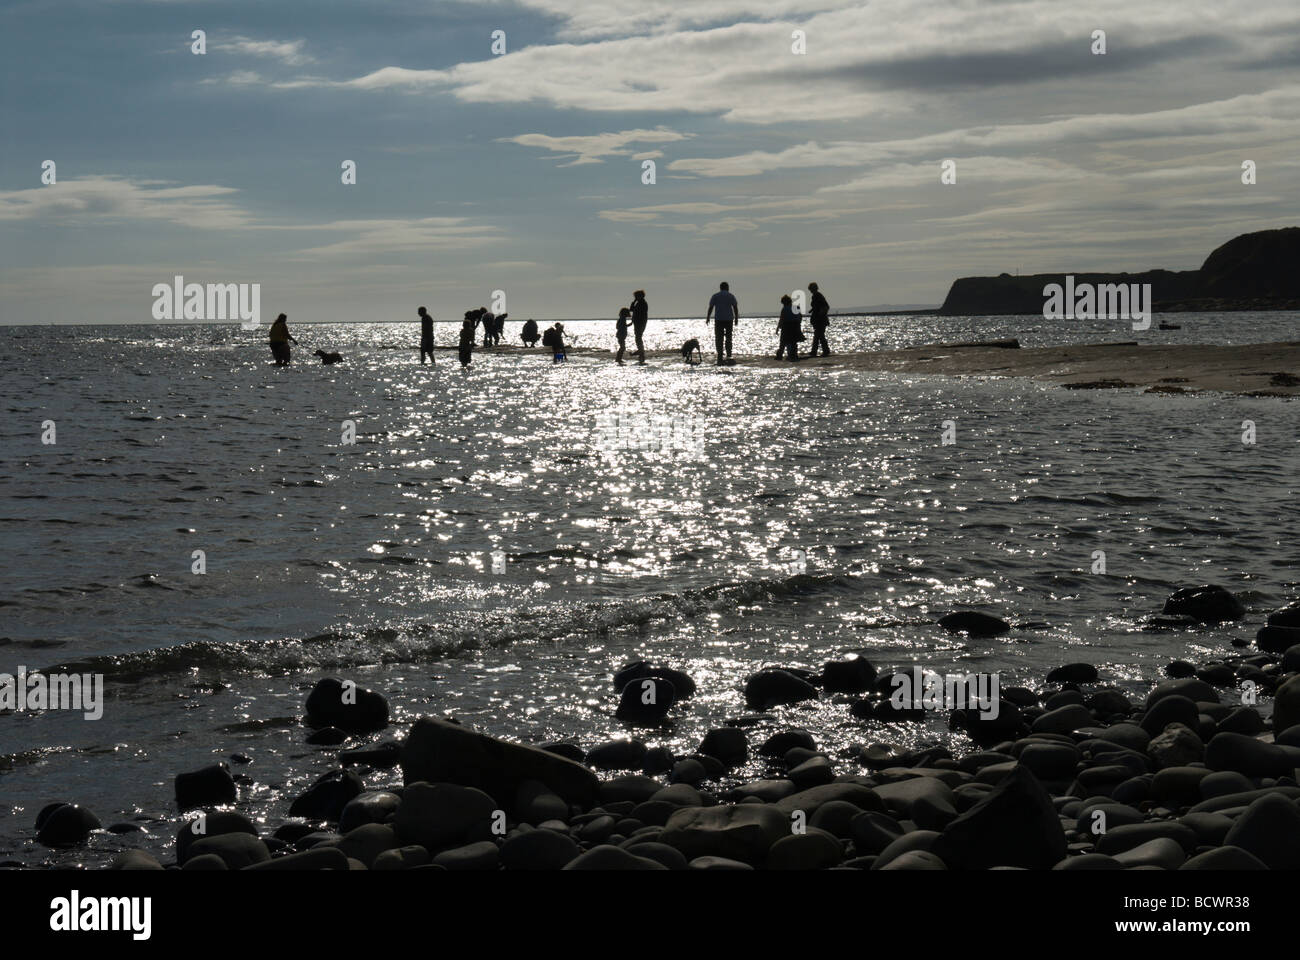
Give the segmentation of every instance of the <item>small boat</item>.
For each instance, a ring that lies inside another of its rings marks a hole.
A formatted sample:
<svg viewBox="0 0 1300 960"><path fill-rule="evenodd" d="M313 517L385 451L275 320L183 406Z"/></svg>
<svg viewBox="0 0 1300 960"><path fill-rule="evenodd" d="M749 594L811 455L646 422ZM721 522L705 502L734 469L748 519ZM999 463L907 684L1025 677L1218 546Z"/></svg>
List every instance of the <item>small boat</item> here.
<svg viewBox="0 0 1300 960"><path fill-rule="evenodd" d="M1164 330L1176 330L1181 329L1181 324L1170 324L1162 322L1158 326L1159 329Z"/></svg>

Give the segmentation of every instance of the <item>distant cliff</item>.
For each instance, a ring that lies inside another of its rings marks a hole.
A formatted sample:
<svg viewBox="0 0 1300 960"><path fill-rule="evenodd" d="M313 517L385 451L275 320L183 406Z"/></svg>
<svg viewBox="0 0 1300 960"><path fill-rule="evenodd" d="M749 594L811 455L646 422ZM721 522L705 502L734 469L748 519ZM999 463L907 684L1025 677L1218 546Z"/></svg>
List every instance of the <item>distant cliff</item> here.
<svg viewBox="0 0 1300 960"><path fill-rule="evenodd" d="M1300 226L1240 235L1214 250L1198 270L1175 272L1155 269L1144 273L1074 273L1075 284L1151 283L1155 310L1164 312L1196 310L1300 310ZM1042 314L1044 302L1043 288L1049 284L1064 284L1066 274L1043 274L1015 277L1004 273L997 277L973 277L956 279L938 313L949 315Z"/></svg>

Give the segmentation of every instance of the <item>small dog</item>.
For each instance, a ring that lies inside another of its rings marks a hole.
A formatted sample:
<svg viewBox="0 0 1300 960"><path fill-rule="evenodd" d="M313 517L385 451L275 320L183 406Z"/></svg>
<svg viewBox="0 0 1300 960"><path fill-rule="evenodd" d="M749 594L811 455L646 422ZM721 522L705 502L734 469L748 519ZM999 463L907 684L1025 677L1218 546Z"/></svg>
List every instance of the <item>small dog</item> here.
<svg viewBox="0 0 1300 960"><path fill-rule="evenodd" d="M702 363L702 354L699 342L697 338L692 338L684 343L681 348L681 353L684 361L693 366Z"/></svg>
<svg viewBox="0 0 1300 960"><path fill-rule="evenodd" d="M343 361L341 354L337 352L326 353L325 351L319 349L314 352L316 356L320 357L323 364L328 365L336 364Z"/></svg>

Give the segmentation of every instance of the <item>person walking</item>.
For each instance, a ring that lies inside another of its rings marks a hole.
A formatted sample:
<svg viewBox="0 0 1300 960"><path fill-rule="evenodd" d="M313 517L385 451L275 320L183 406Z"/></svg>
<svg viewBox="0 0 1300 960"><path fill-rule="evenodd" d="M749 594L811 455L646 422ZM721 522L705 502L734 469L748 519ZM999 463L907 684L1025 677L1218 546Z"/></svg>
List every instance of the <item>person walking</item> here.
<svg viewBox="0 0 1300 960"><path fill-rule="evenodd" d="M712 318L714 324L716 364L721 365L731 360L733 327L738 320L738 300L730 292L728 282L721 282L718 291L711 298L706 315L706 323Z"/></svg>
<svg viewBox="0 0 1300 960"><path fill-rule="evenodd" d="M790 361L797 362L799 358L797 345L804 340L801 328L802 317L798 311L794 310L791 297L787 294L781 297L782 308L778 322L779 344L777 354L778 361L787 350Z"/></svg>
<svg viewBox="0 0 1300 960"><path fill-rule="evenodd" d="M420 361L422 365L426 363L426 355L429 363L435 363L434 356L434 340L433 319L424 306L420 306L418 310L421 326Z"/></svg>
<svg viewBox="0 0 1300 960"><path fill-rule="evenodd" d="M639 365L645 365L646 361L643 337L648 321L648 304L646 300L645 290L638 290L634 292L634 298L630 308Z"/></svg>
<svg viewBox="0 0 1300 960"><path fill-rule="evenodd" d="M814 282L809 284L809 289L812 295L810 306L810 319L813 331L813 343L809 356L816 357L820 345L823 356L829 356L830 352L826 336L826 332L829 322L829 305L824 295L820 292L819 285Z"/></svg>
<svg viewBox="0 0 1300 960"><path fill-rule="evenodd" d="M287 327L287 314L281 313L269 328L269 345L277 366L285 366L290 363L291 353L288 345L291 340L295 346L300 344L292 337Z"/></svg>

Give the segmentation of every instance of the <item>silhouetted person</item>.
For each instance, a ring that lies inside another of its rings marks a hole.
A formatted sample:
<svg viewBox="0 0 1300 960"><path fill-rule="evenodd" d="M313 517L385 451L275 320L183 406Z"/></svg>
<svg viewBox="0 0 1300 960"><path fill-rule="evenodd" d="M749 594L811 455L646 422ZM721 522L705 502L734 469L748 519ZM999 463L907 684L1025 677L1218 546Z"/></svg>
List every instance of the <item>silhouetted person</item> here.
<svg viewBox="0 0 1300 960"><path fill-rule="evenodd" d="M467 368L472 361L472 354L475 342L475 333L476 321L468 314L464 320L460 333L458 353L463 368Z"/></svg>
<svg viewBox="0 0 1300 960"><path fill-rule="evenodd" d="M509 313L503 313L495 317L494 326L494 345L499 345L504 334L505 322Z"/></svg>
<svg viewBox="0 0 1300 960"><path fill-rule="evenodd" d="M711 297L706 316L706 323L712 317L714 322L716 362L721 365L732 357L732 341L733 325L738 319L738 300L729 291L729 284L722 281L718 292Z"/></svg>
<svg viewBox="0 0 1300 960"><path fill-rule="evenodd" d="M531 348L536 346L540 338L540 334L536 323L532 318L524 323L521 333L521 339L525 345Z"/></svg>
<svg viewBox="0 0 1300 960"><path fill-rule="evenodd" d="M485 347L492 346L495 334L495 316L484 307L480 307L477 312L478 318L482 323L484 332L483 345Z"/></svg>
<svg viewBox="0 0 1300 960"><path fill-rule="evenodd" d="M826 330L829 323L829 305L824 295L820 292L818 284L814 282L809 284L809 289L812 295L810 307L810 319L813 331L813 341L810 356L817 357L820 344L823 356L829 356L830 352L826 336Z"/></svg>
<svg viewBox="0 0 1300 960"><path fill-rule="evenodd" d="M421 306L418 310L421 326L420 361L422 365L426 362L426 354L429 362L434 362L434 342L433 319L428 313L425 307Z"/></svg>
<svg viewBox="0 0 1300 960"><path fill-rule="evenodd" d="M792 307L792 298L788 295L781 296L782 308L777 328L780 339L776 356L778 360L788 351L790 361L795 361L799 360L797 346L804 338L801 329L802 316Z"/></svg>
<svg viewBox="0 0 1300 960"><path fill-rule="evenodd" d="M281 313L269 328L269 345L277 366L284 366L290 364L291 352L288 345L291 340L295 345L299 345L289 332L287 325L287 314Z"/></svg>
<svg viewBox="0 0 1300 960"><path fill-rule="evenodd" d="M554 363L567 360L563 337L564 329L562 324L557 322L554 326L545 332L542 339L542 344L552 350Z"/></svg>
<svg viewBox="0 0 1300 960"><path fill-rule="evenodd" d="M644 290L636 290L634 294L634 299L631 305L630 310L639 364L646 364L643 337L648 321L648 305Z"/></svg>
<svg viewBox="0 0 1300 960"><path fill-rule="evenodd" d="M625 352L629 318L633 312L627 307L620 309L619 315L616 324L616 337L618 344L618 348L616 356L616 364L623 365L623 358Z"/></svg>

